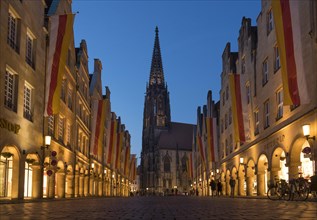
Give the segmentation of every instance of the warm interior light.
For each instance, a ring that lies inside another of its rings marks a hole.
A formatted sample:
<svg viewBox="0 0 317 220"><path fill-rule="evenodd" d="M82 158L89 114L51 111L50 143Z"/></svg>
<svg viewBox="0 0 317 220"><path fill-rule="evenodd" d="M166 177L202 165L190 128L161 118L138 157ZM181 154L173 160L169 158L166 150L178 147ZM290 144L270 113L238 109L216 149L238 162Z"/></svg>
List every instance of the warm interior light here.
<svg viewBox="0 0 317 220"><path fill-rule="evenodd" d="M92 169L94 169L94 163L92 163L91 166Z"/></svg>
<svg viewBox="0 0 317 220"><path fill-rule="evenodd" d="M310 125L308 124L304 125L303 124L302 128L304 136L308 137L310 134Z"/></svg>
<svg viewBox="0 0 317 220"><path fill-rule="evenodd" d="M211 173L212 177L214 174L213 170Z"/></svg>
<svg viewBox="0 0 317 220"><path fill-rule="evenodd" d="M108 173L107 172L107 170L104 170L104 174Z"/></svg>
<svg viewBox="0 0 317 220"><path fill-rule="evenodd" d="M219 169L216 169L216 173L219 173Z"/></svg>
<svg viewBox="0 0 317 220"><path fill-rule="evenodd" d="M244 164L244 158L242 157L240 157L240 164Z"/></svg>
<svg viewBox="0 0 317 220"><path fill-rule="evenodd" d="M48 146L51 144L51 136L47 135L46 137L45 135L45 145Z"/></svg>

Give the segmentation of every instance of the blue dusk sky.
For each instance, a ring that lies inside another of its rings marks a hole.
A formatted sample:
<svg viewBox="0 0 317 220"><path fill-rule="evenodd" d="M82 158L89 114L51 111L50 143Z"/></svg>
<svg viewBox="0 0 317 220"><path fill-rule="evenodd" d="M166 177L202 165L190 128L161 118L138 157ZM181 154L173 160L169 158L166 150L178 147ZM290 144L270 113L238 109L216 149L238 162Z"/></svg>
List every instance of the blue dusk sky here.
<svg viewBox="0 0 317 220"><path fill-rule="evenodd" d="M165 78L170 95L171 117L174 122L196 124L196 108L205 104L207 100L207 92L211 89L215 101L219 101L220 81L220 76L222 69L222 54L227 42L231 42L231 51L237 51L237 39L243 16L252 19L252 25L256 26L256 19L260 12L261 6L261 0L247 0L243 1L227 0L183 1L179 0L143 1L128 0L124 1L94 0L73 0L72 9L79 12L74 19L75 46L79 48L80 40L85 39L88 47L89 65L89 73L93 72L94 58L100 59L103 65L102 76L103 87L108 86L111 92L111 109L119 116L131 135L131 153L140 155L142 143L143 110L146 85L149 79L151 62L155 35L155 27L158 26L161 51Z"/></svg>

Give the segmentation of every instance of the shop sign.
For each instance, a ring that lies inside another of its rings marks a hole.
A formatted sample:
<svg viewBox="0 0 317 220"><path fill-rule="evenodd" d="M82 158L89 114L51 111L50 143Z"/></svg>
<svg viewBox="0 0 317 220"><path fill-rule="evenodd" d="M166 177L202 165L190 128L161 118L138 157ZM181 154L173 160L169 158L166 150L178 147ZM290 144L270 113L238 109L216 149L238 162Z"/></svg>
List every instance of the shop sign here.
<svg viewBox="0 0 317 220"><path fill-rule="evenodd" d="M12 123L7 120L3 118L0 118L0 128L2 128L7 129L7 130L16 134L18 134L19 131L21 127L20 126L20 125Z"/></svg>

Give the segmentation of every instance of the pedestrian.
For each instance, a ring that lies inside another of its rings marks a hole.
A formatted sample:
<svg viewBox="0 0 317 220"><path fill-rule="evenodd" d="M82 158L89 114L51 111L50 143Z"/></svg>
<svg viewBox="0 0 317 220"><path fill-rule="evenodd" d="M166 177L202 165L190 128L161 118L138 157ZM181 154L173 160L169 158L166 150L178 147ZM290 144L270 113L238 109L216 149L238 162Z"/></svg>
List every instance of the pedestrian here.
<svg viewBox="0 0 317 220"><path fill-rule="evenodd" d="M219 197L222 193L222 184L220 180L220 178L217 183L217 189L218 195Z"/></svg>
<svg viewBox="0 0 317 220"><path fill-rule="evenodd" d="M216 183L214 179L212 179L210 183L211 191L211 195L213 198L214 194L214 193L216 189Z"/></svg>
<svg viewBox="0 0 317 220"><path fill-rule="evenodd" d="M229 184L231 188L231 197L234 197L235 185L235 179L234 181L233 177L231 177L229 183Z"/></svg>

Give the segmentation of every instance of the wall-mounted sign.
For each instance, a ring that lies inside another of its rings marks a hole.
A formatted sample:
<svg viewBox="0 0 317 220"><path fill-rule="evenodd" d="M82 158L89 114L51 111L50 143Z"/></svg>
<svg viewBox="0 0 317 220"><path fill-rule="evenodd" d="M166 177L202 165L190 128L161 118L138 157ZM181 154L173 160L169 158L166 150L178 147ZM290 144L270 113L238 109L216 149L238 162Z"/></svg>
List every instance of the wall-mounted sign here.
<svg viewBox="0 0 317 220"><path fill-rule="evenodd" d="M0 128L3 128L8 130L9 131L14 132L12 133L18 134L19 131L21 127L20 126L20 125L12 123L7 120L3 118L0 118Z"/></svg>

